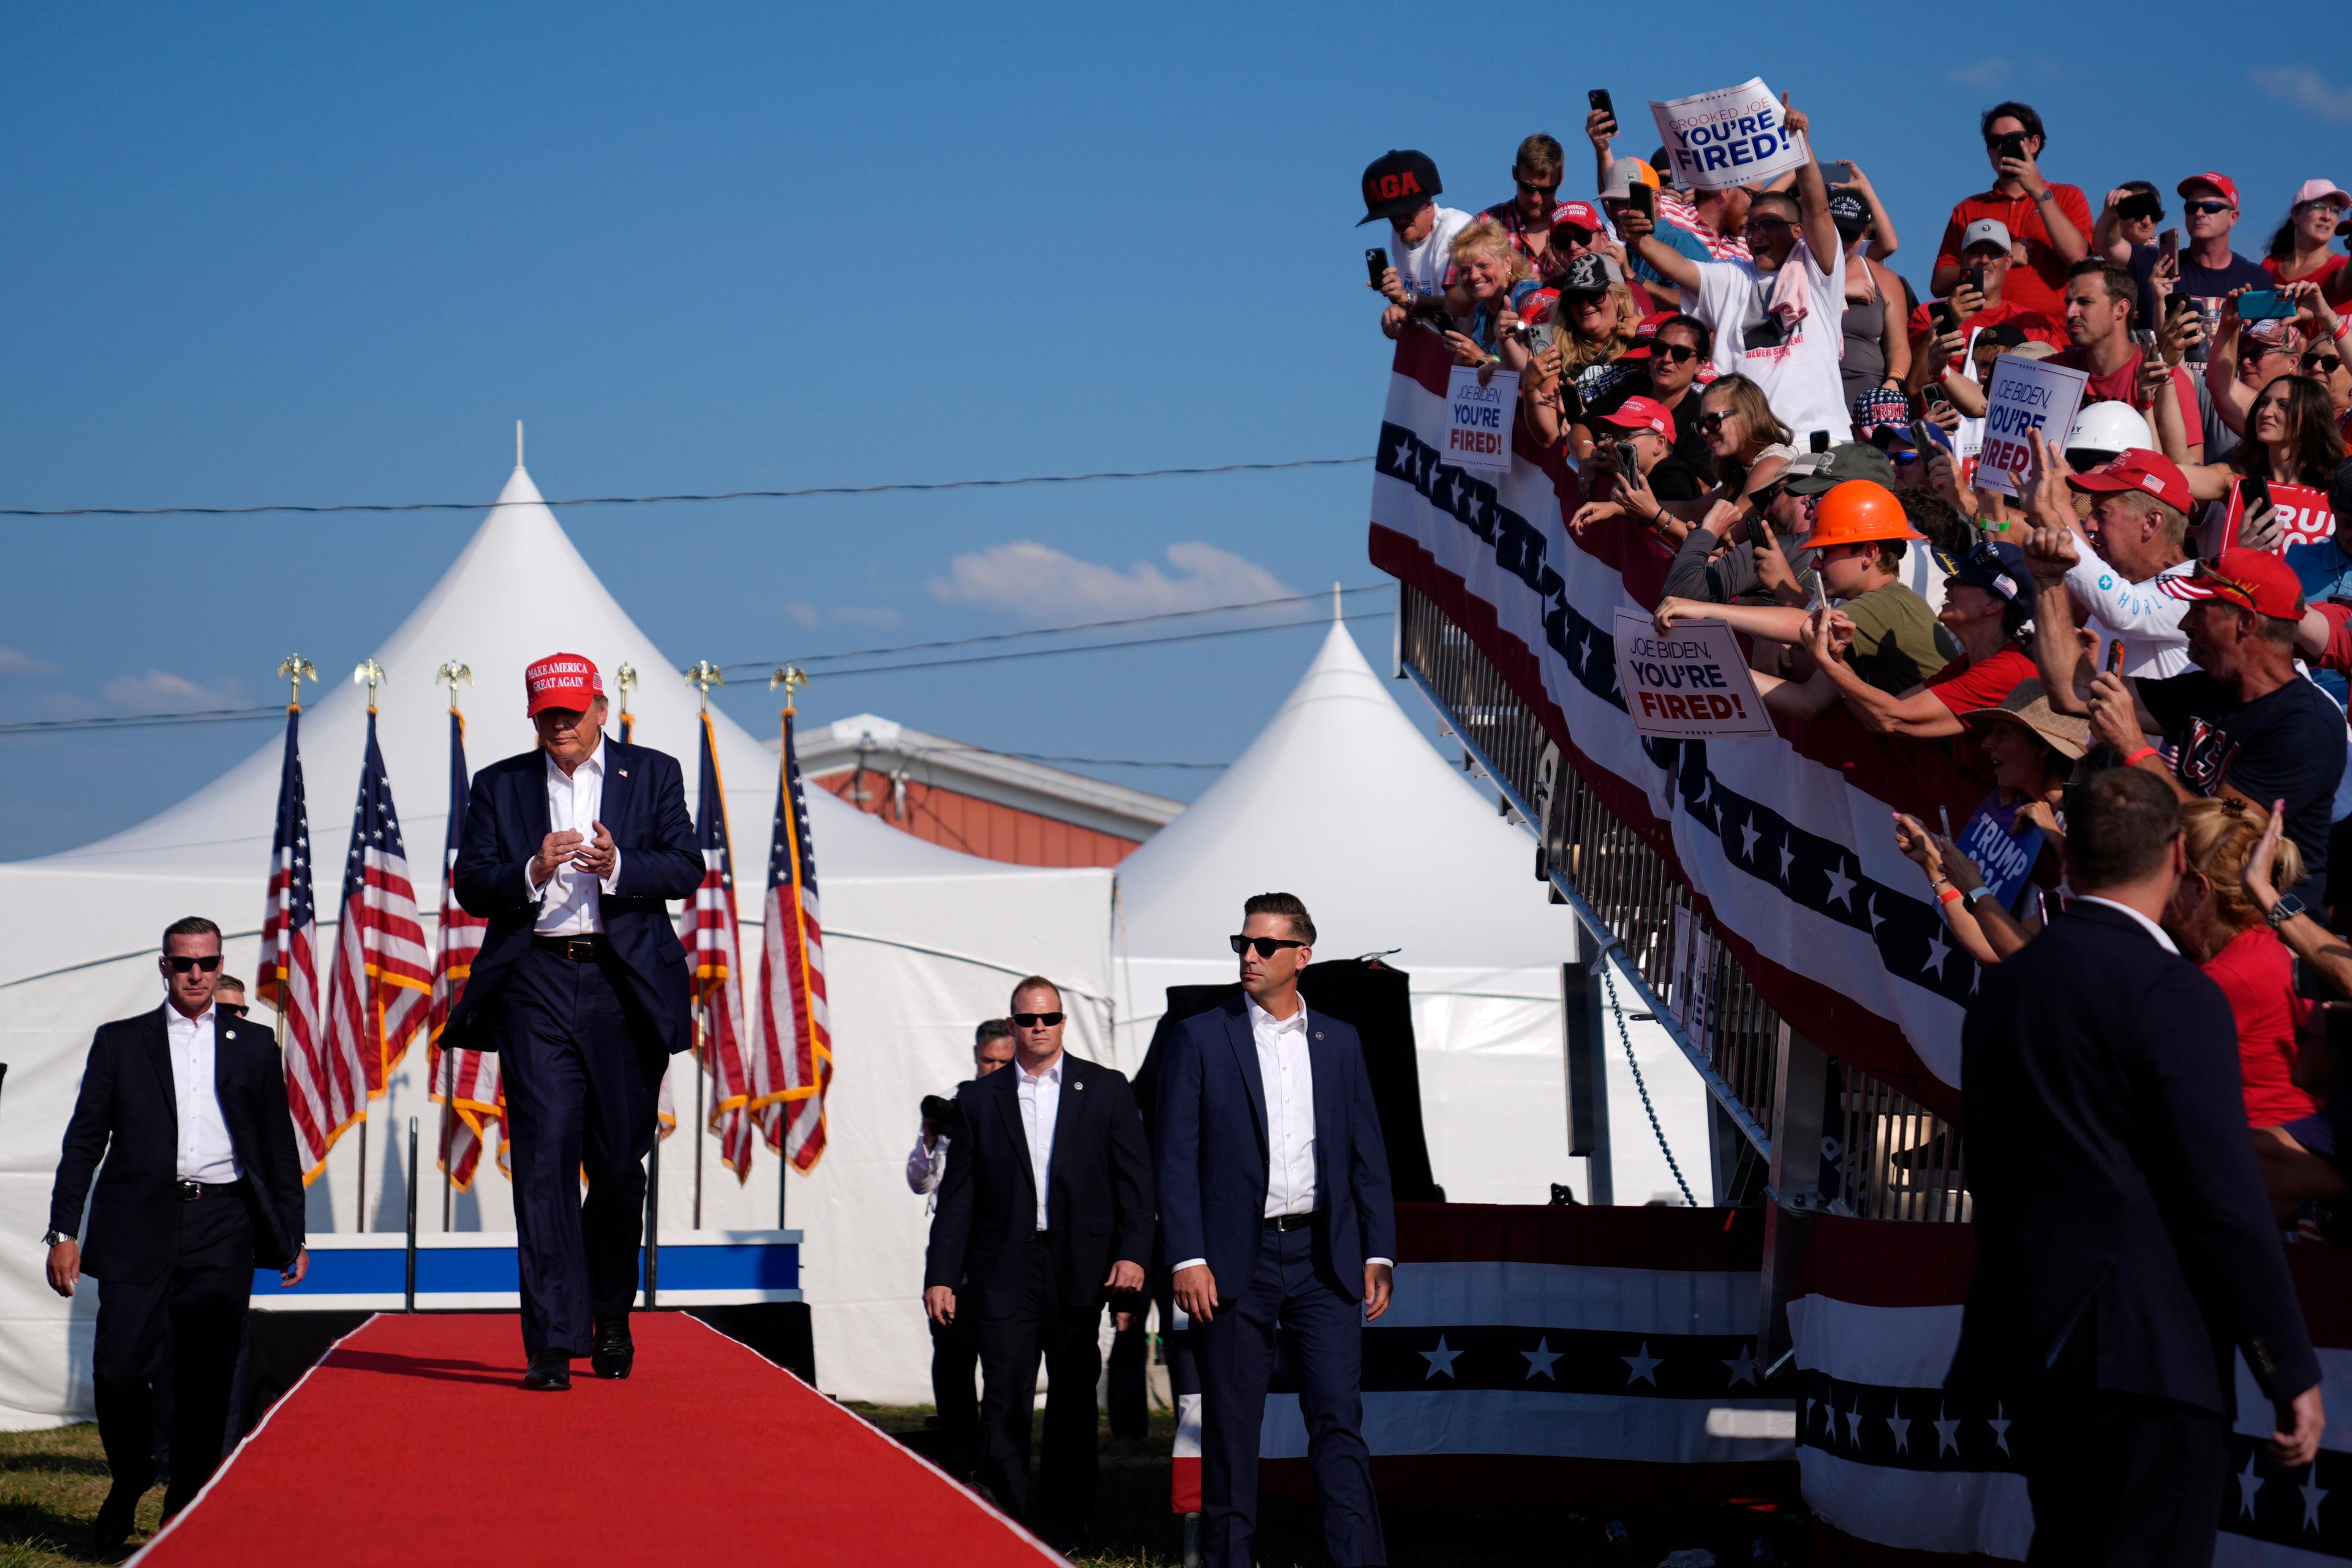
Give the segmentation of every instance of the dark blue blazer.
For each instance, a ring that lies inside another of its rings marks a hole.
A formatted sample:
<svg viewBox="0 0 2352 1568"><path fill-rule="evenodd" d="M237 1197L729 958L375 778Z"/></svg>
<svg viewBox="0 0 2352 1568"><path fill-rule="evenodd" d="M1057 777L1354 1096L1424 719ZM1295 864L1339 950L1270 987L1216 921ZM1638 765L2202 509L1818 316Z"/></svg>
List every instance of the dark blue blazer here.
<svg viewBox="0 0 2352 1568"><path fill-rule="evenodd" d="M1250 1286L1259 1257L1269 1165L1265 1093L1243 995L1178 1024L1169 1037L1156 1093L1156 1154L1162 1245L1169 1264L1206 1258L1221 1300L1236 1300ZM1351 1300L1360 1299L1365 1258L1395 1258L1394 1212L1384 1143L1358 1035L1351 1025L1309 1010L1308 1044L1314 1100L1318 1257L1330 1269L1330 1281Z"/></svg>
<svg viewBox="0 0 2352 1568"><path fill-rule="evenodd" d="M2042 1380L2078 1331L2087 1331L2098 1388L2168 1400L2227 1415L2234 1412L2233 1342L2273 1399L2291 1399L2320 1377L2255 1159L2243 1110L2235 1020L2219 986L2120 910L2079 901L2017 954L1984 974L1963 1030L1963 1129L1979 1255L1948 1385L1997 1393Z"/></svg>
<svg viewBox="0 0 2352 1568"><path fill-rule="evenodd" d="M177 1260L181 1206L177 1192L178 1108L163 1005L147 1014L102 1025L96 1032L75 1108L65 1135L51 1201L49 1227L69 1237L81 1228L85 1198L90 1198L83 1268L96 1279L138 1282L153 1279ZM232 1148L252 1196L257 1265L287 1268L305 1244L305 1201L280 1054L270 1028L215 1011L215 1089Z"/></svg>
<svg viewBox="0 0 2352 1568"><path fill-rule="evenodd" d="M686 807L678 761L658 751L613 741L603 741L604 771L599 816L621 853L616 890L602 897L599 908L609 944L627 973L626 1000L645 1025L656 1028L669 1053L690 1046L690 989L682 945L665 901L691 898L703 878L703 864L692 819ZM484 766L473 777L454 879L459 904L489 923L462 994L444 1030L444 1046L486 1051L499 1049L489 1007L515 962L529 947L538 912L525 872L551 828L544 752L532 751Z"/></svg>
<svg viewBox="0 0 2352 1568"><path fill-rule="evenodd" d="M1018 1092L1017 1063L966 1084L956 1096L962 1125L950 1140L927 1251L924 1284L959 1289L958 1309L975 1317L1012 1317L1030 1281L1037 1196ZM1066 1054L1049 1162L1048 1217L1058 1246L1055 1262L1063 1302L1073 1306L1099 1299L1114 1261L1148 1265L1153 1208L1151 1173L1140 1118L1129 1081L1120 1071Z"/></svg>

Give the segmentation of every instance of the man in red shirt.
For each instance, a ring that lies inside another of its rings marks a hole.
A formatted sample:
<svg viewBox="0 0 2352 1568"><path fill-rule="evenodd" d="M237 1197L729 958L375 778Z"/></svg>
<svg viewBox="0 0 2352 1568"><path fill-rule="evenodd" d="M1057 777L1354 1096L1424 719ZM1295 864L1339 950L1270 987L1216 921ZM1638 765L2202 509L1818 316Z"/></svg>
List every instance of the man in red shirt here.
<svg viewBox="0 0 2352 1568"><path fill-rule="evenodd" d="M1971 334L1979 330L2007 323L2015 323L2028 341L2040 341L2063 350L2070 342L2060 321L2046 313L2021 305L2007 295L2006 284L2015 265L2012 236L1999 219L1984 218L1971 224L1963 239L1964 264L1948 302L1958 322L1950 333L1936 333L1930 302L1923 302L1912 311L1907 329L1913 349L1912 390L1952 374L1967 374L1960 357Z"/></svg>
<svg viewBox="0 0 2352 1568"><path fill-rule="evenodd" d="M1971 224L1984 218L1998 219L2011 237L2018 268L2009 283L2009 295L2018 305L2056 317L2070 266L2088 256L2093 220L2084 194L2076 186L2045 181L2037 163L2046 141L2041 118L2030 106L2014 101L1999 104L1985 113L1980 123L1988 157L1997 177L1990 190L1967 198L1955 205L1939 247L1929 286L1936 294L1949 294L1964 265L1964 238Z"/></svg>
<svg viewBox="0 0 2352 1568"><path fill-rule="evenodd" d="M2152 400L2141 391L2143 352L2130 333L2137 288L2127 268L2105 259L2087 259L2071 268L2063 300L2063 325L2073 347L2053 357L2050 363L2084 371L2090 375L2082 401L2116 400L2147 412ZM2196 463L2203 461L2202 422L2188 373L2177 366L2168 372L2179 406L2181 428L2189 437L2181 462Z"/></svg>

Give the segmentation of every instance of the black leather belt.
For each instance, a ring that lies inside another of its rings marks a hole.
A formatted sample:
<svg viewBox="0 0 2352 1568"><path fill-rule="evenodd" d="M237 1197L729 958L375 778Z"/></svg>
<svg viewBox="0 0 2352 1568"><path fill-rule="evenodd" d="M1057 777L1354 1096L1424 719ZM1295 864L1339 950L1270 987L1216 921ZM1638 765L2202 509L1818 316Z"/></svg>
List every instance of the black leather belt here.
<svg viewBox="0 0 2352 1568"><path fill-rule="evenodd" d="M182 1180L174 1183L177 1196L181 1202L197 1202L208 1198L217 1198L230 1195L244 1186L243 1179L223 1184L210 1184Z"/></svg>
<svg viewBox="0 0 2352 1568"><path fill-rule="evenodd" d="M1265 1228L1280 1233L1310 1226L1315 1217L1313 1212L1268 1217L1263 1221Z"/></svg>
<svg viewBox="0 0 2352 1568"><path fill-rule="evenodd" d="M534 948L551 952L572 962L593 962L602 957L607 950L607 941L603 934L562 936L547 936L534 935L531 940Z"/></svg>

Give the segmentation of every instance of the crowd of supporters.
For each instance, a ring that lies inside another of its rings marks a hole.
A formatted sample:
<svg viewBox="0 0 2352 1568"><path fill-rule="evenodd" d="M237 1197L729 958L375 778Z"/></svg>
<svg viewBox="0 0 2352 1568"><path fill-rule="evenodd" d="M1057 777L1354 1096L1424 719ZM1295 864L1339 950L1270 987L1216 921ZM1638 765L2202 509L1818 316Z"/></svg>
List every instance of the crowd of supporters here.
<svg viewBox="0 0 2352 1568"><path fill-rule="evenodd" d="M1783 733L1922 747L1984 799L1964 827L1897 816L1895 842L1920 867L1958 947L1987 967L2015 954L2066 896L2062 856L2069 788L2106 767L2146 769L2180 796L2189 867L2166 931L2224 990L2239 1020L2246 1111L2283 1222L2331 1234L2347 1184L2336 1131L2352 1126L2352 781L2346 773L2352 616L2352 195L2327 179L2305 180L2255 258L2238 250L2239 188L2225 172L2113 183L2095 212L2084 189L2044 174L2051 136L2032 106L1997 103L1978 121L1991 183L1954 203L1920 291L1893 265L1900 239L1868 174L1818 154L1768 184L1677 191L1664 148L1646 160L1618 155L1616 116L1601 91L1583 129L1593 152L1591 199L1567 192L1568 153L1552 135L1528 135L1510 163L1514 193L1476 213L1445 205L1437 167L1419 152L1390 152L1364 172L1365 223L1387 222L1389 245L1366 256L1384 333L1435 332L1458 365L1517 374L1518 450L1574 473L1570 531L1607 541L1661 627L1703 618L1735 628ZM2032 461L2016 497L1976 481L1989 390L2002 355L2081 371L2084 402L2068 432L2031 436ZM1809 133L1808 115L1782 101L1785 131Z"/></svg>

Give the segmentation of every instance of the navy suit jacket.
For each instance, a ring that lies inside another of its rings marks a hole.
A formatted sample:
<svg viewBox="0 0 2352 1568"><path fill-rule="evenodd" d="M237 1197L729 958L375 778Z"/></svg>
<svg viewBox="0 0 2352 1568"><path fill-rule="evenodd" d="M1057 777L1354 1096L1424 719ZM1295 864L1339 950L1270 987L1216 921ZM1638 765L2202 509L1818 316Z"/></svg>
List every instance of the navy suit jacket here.
<svg viewBox="0 0 2352 1568"><path fill-rule="evenodd" d="M603 741L604 776L599 816L621 854L616 889L601 897L600 910L607 942L626 971L625 1000L671 1054L688 1049L690 1043L690 991L683 948L665 901L693 897L704 869L693 822L685 805L679 763L666 753L607 738ZM551 828L544 752L534 750L484 766L473 777L454 884L461 906L489 922L463 991L446 1026L441 1043L452 1048L497 1051L490 1005L516 960L529 948L539 911L525 871Z"/></svg>
<svg viewBox="0 0 2352 1568"><path fill-rule="evenodd" d="M958 1093L962 1126L950 1141L927 1250L925 1285L957 1289L959 1313L1007 1319L1018 1310L1030 1279L1037 1197L1025 1127L1019 1104L1017 1063L968 1083ZM1129 1082L1122 1072L1066 1054L1050 1154L1048 1217L1060 1251L1055 1261L1063 1302L1075 1305L1099 1299L1114 1261L1148 1264L1153 1207L1151 1175L1140 1117Z"/></svg>
<svg viewBox="0 0 2352 1568"><path fill-rule="evenodd" d="M2244 1113L2234 1016L2217 984L2120 910L2079 901L2023 950L1983 976L1963 1030L1963 1122L1978 1258L1948 1384L1989 1391L2013 1390L2042 1379L2079 1331L2088 1331L2096 1387L2233 1414L2233 1342L2273 1399L2293 1398L2320 1376L2252 1147Z"/></svg>
<svg viewBox="0 0 2352 1568"><path fill-rule="evenodd" d="M1156 1152L1162 1245L1169 1263L1205 1258L1223 1301L1237 1300L1254 1279L1261 1242L1269 1167L1265 1094L1244 995L1178 1024L1169 1038L1156 1091ZM1359 1037L1350 1024L1308 1010L1308 1048L1314 1102L1318 1255L1331 1270L1331 1282L1351 1300L1360 1300L1366 1257L1395 1258L1394 1210L1384 1144Z"/></svg>
<svg viewBox="0 0 2352 1568"><path fill-rule="evenodd" d="M181 1201L177 1193L178 1108L163 1005L148 1013L102 1025L96 1032L74 1110L67 1129L51 1201L49 1227L66 1236L79 1233L86 1196L90 1199L83 1267L94 1278L135 1282L153 1279L177 1259ZM261 1267L289 1268L306 1238L303 1188L279 1051L271 1029L215 1011L215 1087L233 1152L254 1198L255 1260Z"/></svg>

